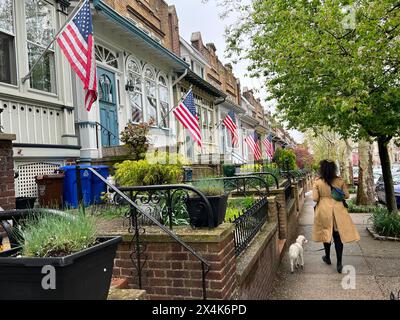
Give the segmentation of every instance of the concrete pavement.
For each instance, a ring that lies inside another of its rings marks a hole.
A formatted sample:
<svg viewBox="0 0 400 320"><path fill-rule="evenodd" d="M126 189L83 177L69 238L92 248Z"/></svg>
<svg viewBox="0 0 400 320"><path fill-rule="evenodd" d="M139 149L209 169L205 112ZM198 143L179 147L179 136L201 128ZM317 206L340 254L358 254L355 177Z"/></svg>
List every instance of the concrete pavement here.
<svg viewBox="0 0 400 320"><path fill-rule="evenodd" d="M324 252L315 250L324 248L321 243L314 243L311 239L312 227L314 214L312 201L308 193L299 221L298 234L304 234L309 241L305 246L305 269L297 270L294 274L290 274L289 260L286 252L281 264L270 299L276 300L280 299L297 300L367 300L371 299L378 300L384 299L389 300L390 292L397 293L400 289L400 242L374 240L366 229L369 214L352 214L352 218L361 236L360 243L344 244L343 263L345 268L342 274L338 274L336 270L336 255L333 243L331 250L332 265L326 265L321 258ZM355 271L355 277L350 277L350 273L345 273L346 265L351 266L347 268ZM343 288L342 283L346 286L351 288Z"/></svg>

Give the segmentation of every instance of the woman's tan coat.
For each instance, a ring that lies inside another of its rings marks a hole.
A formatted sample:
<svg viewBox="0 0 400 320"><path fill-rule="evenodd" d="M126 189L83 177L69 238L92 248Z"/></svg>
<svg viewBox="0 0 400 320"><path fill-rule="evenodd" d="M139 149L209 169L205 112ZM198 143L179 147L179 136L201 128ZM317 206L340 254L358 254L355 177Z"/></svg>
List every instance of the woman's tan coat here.
<svg viewBox="0 0 400 320"><path fill-rule="evenodd" d="M313 188L313 200L317 203L315 211L313 230L313 241L318 242L330 243L332 240L332 234L334 227L334 218L335 220L337 229L340 235L340 237L343 243L348 243L360 240L360 236L347 210L342 202L337 201L332 198L330 186L321 179L317 178L314 183ZM332 185L343 190L347 200L349 197L349 192L346 183L341 178L337 178L333 181Z"/></svg>

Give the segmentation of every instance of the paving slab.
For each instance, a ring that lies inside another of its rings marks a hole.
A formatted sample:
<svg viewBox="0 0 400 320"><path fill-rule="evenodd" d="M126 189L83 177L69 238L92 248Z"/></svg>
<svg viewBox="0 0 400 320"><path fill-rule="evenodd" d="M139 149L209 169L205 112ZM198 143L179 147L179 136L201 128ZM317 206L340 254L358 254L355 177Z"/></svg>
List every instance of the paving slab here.
<svg viewBox="0 0 400 320"><path fill-rule="evenodd" d="M346 283L343 279L346 275L334 274L298 274L288 280L289 276L285 278L281 278L279 284L275 289L270 298L272 300L380 300L389 299L382 292L374 277L369 275L357 275L355 281L355 289L344 289L342 286L342 281Z"/></svg>
<svg viewBox="0 0 400 320"><path fill-rule="evenodd" d="M298 234L303 234L309 241L304 248L305 266L303 270L296 270L294 274L290 273L289 259L286 251L282 260L270 299L349 300L389 300L390 292L398 292L400 288L400 242L374 240L366 229L369 222L370 214L350 214L360 234L360 242L345 244L343 262L345 266L355 266L355 289L343 289L342 284L343 278L348 279L345 268L343 274L338 274L335 267L336 261L334 246L332 244L331 253L332 266L325 265L321 258L324 252L318 250L323 248L322 243L316 243L311 240L314 216L313 203L308 192L306 200L299 219Z"/></svg>

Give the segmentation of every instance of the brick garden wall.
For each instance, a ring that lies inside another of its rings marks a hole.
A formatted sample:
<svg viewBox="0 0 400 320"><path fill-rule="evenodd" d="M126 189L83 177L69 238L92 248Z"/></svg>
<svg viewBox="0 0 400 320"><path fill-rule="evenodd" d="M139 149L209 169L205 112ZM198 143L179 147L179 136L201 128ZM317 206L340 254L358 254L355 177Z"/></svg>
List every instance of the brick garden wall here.
<svg viewBox="0 0 400 320"><path fill-rule="evenodd" d="M148 299L203 299L201 263L179 244L162 235L152 235L142 236L142 240L147 244L146 253L147 259L143 271L143 288L147 293ZM233 297L236 286L236 268L234 248L233 228L231 224L225 224L214 230L198 231L206 233L202 236L198 234L183 238L193 249L211 263L211 268L206 278L207 298L226 300ZM133 271L133 264L130 258L133 247L126 236L125 241L119 245L114 266L113 275L117 277L127 278L130 288L138 289L138 278Z"/></svg>
<svg viewBox="0 0 400 320"><path fill-rule="evenodd" d="M15 140L15 135L3 134L0 133L0 206L5 210L10 210L15 209L15 201L14 178L14 164L13 157L12 140Z"/></svg>

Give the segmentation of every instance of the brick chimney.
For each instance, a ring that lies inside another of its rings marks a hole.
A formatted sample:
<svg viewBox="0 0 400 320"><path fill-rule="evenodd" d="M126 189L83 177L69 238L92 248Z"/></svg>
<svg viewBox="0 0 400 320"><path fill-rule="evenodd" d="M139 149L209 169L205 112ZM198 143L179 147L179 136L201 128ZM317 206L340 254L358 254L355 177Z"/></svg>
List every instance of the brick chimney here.
<svg viewBox="0 0 400 320"><path fill-rule="evenodd" d="M196 48L197 50L201 52L202 46L203 48L203 43L202 39L201 32L193 32L191 36L191 42L192 46Z"/></svg>

